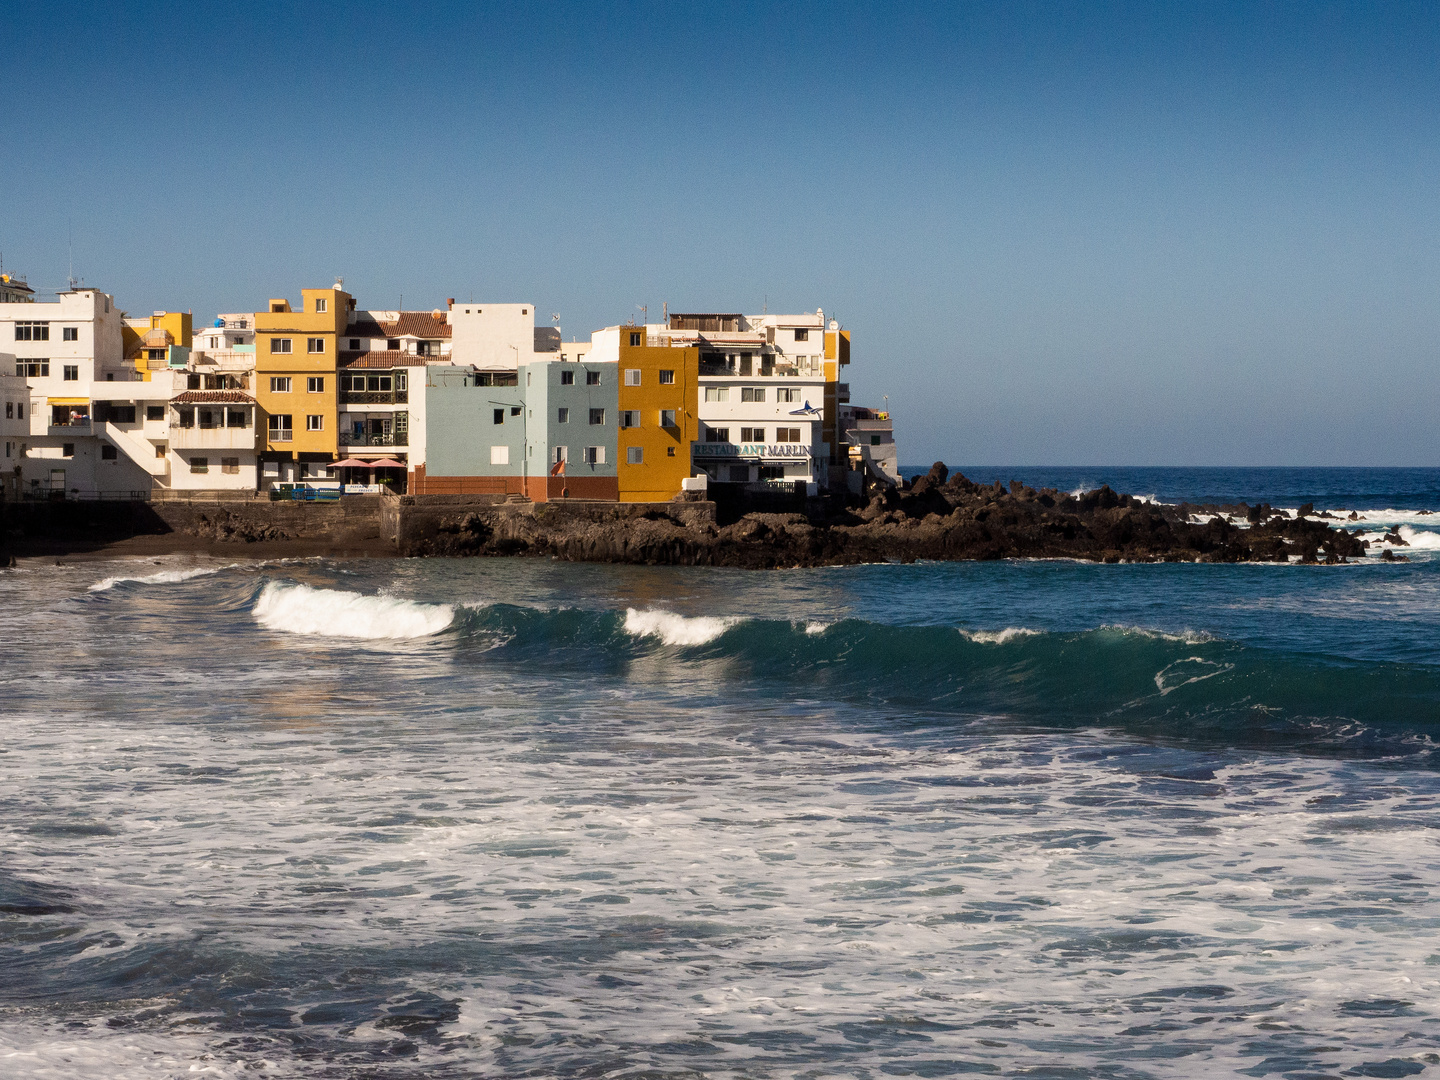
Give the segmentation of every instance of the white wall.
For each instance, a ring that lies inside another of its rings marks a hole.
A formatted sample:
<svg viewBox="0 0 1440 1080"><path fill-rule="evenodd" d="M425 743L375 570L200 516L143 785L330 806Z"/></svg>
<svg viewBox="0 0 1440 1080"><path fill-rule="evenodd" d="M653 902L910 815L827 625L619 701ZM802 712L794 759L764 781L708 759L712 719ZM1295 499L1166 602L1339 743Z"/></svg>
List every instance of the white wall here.
<svg viewBox="0 0 1440 1080"><path fill-rule="evenodd" d="M470 365L483 370L515 370L534 359L535 307L531 304L457 303L449 311L448 319L452 328L451 349L448 359L455 365Z"/></svg>

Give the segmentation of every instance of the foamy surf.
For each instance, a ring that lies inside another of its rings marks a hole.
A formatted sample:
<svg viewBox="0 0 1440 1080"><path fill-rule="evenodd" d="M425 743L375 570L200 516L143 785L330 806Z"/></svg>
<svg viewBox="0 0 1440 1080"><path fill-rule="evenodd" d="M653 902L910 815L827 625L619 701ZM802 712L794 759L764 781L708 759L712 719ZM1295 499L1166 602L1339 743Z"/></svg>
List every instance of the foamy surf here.
<svg viewBox="0 0 1440 1080"><path fill-rule="evenodd" d="M657 638L669 646L695 646L714 640L739 621L735 618L703 616L688 617L664 610L627 608L624 629L633 636Z"/></svg>
<svg viewBox="0 0 1440 1080"><path fill-rule="evenodd" d="M211 568L197 568L186 570L172 570L162 571L148 575L119 575L107 577L90 586L88 591L93 592L106 591L123 582L141 584L164 584L181 582L204 576L213 575L228 567L213 567Z"/></svg>
<svg viewBox="0 0 1440 1080"><path fill-rule="evenodd" d="M453 622L455 609L448 605L421 603L402 599L271 582L266 584L252 610L256 621L267 628L296 634L380 640L414 639L433 635L447 628Z"/></svg>
<svg viewBox="0 0 1440 1080"><path fill-rule="evenodd" d="M1013 640L1038 635L1041 631L1020 627L1007 627L997 631L975 631L959 629L961 636L972 642L980 644L1004 644Z"/></svg>

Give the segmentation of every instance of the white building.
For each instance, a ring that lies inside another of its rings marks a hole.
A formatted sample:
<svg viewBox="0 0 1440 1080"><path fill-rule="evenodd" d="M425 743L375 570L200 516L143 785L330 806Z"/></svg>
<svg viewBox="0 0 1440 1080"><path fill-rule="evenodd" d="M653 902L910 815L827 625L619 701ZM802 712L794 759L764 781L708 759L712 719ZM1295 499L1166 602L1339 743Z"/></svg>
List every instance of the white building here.
<svg viewBox="0 0 1440 1080"><path fill-rule="evenodd" d="M840 407L840 423L841 444L845 448L850 466L849 480L851 492L860 494L867 479L897 485L901 482L892 422L888 411L877 410L845 404Z"/></svg>
<svg viewBox="0 0 1440 1080"><path fill-rule="evenodd" d="M211 326L198 328L192 332L192 342L194 350L212 353L249 349L253 354L254 344L253 315L246 313L218 314Z"/></svg>
<svg viewBox="0 0 1440 1080"><path fill-rule="evenodd" d="M165 387L142 381L123 357L122 316L109 294L81 287L59 293L55 302L0 304L0 342L15 354L8 371L26 382L26 418L20 460L22 488L29 494L60 494L74 498L121 497L134 493L148 495L154 477L165 469L152 437L164 438L163 406L158 420L151 420L153 407L166 399Z"/></svg>
<svg viewBox="0 0 1440 1080"><path fill-rule="evenodd" d="M480 370L498 370L515 371L535 358L537 332L533 304L466 303L462 304L451 302L448 314L452 343L450 358L456 365L468 365ZM551 328L539 328L543 333Z"/></svg>
<svg viewBox="0 0 1440 1080"><path fill-rule="evenodd" d="M13 374L15 361L14 354L0 352L0 442L3 446L3 455L0 459L0 499L20 499L22 489L22 480L19 466L28 444L28 414L30 407L29 389L26 380Z"/></svg>

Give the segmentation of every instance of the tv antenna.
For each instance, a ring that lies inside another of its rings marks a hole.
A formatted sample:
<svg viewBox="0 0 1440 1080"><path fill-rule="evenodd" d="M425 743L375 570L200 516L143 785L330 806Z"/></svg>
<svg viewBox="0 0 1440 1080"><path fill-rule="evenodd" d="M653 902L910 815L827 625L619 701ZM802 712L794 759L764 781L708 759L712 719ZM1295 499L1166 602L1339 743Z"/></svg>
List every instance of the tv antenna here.
<svg viewBox="0 0 1440 1080"><path fill-rule="evenodd" d="M76 288L77 282L73 272L73 219L67 219L67 228L69 247L69 265L68 288L72 290Z"/></svg>

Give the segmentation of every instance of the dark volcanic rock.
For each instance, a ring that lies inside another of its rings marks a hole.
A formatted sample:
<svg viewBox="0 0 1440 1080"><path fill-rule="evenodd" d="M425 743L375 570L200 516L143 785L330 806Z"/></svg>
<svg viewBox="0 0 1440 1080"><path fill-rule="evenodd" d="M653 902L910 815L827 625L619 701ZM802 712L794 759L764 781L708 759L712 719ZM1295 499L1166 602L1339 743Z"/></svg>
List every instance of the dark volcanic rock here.
<svg viewBox="0 0 1440 1080"><path fill-rule="evenodd" d="M1367 543L1312 516L1289 517L1267 505L1212 508L1160 506L1103 488L1074 496L1051 489L1035 490L1020 483L980 485L938 463L907 490L890 489L873 497L867 505L813 518L800 514L749 514L724 527L682 518L681 511L650 510L642 515L579 519L548 513L545 508L498 505L465 513L443 522L435 536L405 546L406 554L482 555L533 554L573 560L678 565L709 565L763 568L893 561L1023 558L1076 558L1108 562L1200 561L1213 562L1291 561L1337 563L1365 555ZM1251 527L1237 528L1224 515L1245 516Z"/></svg>

